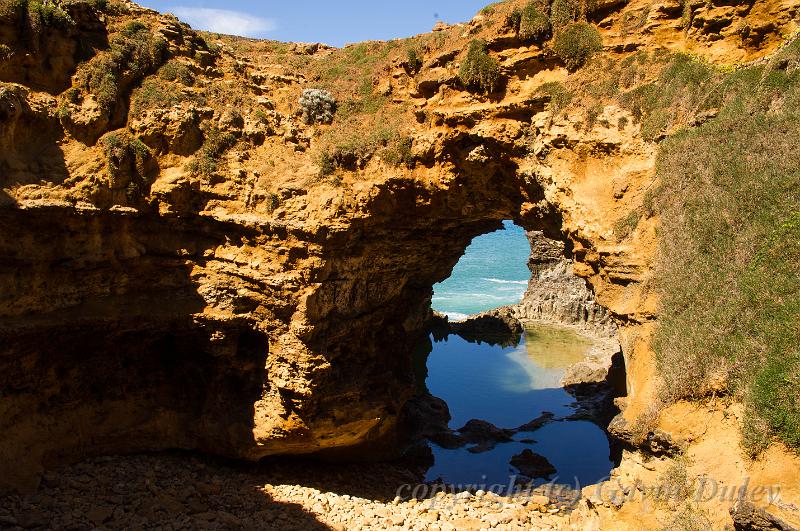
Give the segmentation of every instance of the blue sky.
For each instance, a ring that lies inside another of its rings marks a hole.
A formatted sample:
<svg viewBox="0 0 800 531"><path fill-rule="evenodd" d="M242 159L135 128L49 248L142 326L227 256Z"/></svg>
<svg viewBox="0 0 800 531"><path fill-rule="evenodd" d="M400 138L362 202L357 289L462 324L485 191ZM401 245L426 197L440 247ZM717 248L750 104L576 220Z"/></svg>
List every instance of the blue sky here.
<svg viewBox="0 0 800 531"><path fill-rule="evenodd" d="M160 0L140 0L141 5L164 12L171 12L197 29L285 41L322 42L336 46L366 40L383 40L409 36L429 31L438 19L451 23L467 21L491 0L407 0L403 2L337 0L319 1L294 0L290 1L267 0L258 2L239 0L181 0L173 2Z"/></svg>

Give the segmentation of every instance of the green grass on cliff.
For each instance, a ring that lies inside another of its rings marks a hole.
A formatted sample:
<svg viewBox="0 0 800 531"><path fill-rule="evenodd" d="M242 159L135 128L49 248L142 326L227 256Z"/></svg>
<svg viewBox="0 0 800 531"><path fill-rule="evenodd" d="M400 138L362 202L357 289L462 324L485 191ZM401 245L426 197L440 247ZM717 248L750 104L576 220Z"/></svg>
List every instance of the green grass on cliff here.
<svg viewBox="0 0 800 531"><path fill-rule="evenodd" d="M670 90L675 97L689 99L695 110L718 109L718 115L702 125L673 134L661 144L657 167L661 187L653 194L652 207L661 218L661 246L657 274L662 303L660 326L654 345L663 379L666 400L701 398L716 391L732 393L745 401L747 412L744 432L746 448L755 454L775 438L800 451L800 160L797 149L800 132L800 41L794 41L768 63L721 74L712 82L709 69L683 64L678 82L686 84L651 97L659 99Z"/></svg>

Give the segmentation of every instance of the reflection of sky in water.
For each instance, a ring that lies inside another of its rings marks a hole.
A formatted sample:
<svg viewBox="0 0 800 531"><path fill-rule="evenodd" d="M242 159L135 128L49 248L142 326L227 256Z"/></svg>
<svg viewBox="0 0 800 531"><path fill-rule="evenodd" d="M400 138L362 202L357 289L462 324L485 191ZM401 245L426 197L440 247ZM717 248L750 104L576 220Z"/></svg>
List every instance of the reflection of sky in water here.
<svg viewBox="0 0 800 531"><path fill-rule="evenodd" d="M560 387L560 381L569 365L581 360L590 346L588 341L568 330L539 326L527 331L519 346L510 348L470 343L457 336L451 336L445 341L435 343L427 362L428 371L427 386L432 394L445 400L449 405L452 417L450 427L458 429L471 419L482 419L504 428L515 428L536 418L545 410L564 417L572 413L574 399ZM613 465L609 458L609 445L605 434L598 426L586 421L554 422L532 433L519 433L512 443L500 444L492 451L473 455L465 449L445 450L432 445L437 463L428 471L428 479L442 478L451 483L472 483L484 481L491 483L507 483L513 468L509 463L512 456L527 448L543 455L557 468L561 482L574 484L574 476L583 484L593 483L607 475ZM521 443L522 439L535 439L535 443Z"/></svg>
<svg viewBox="0 0 800 531"><path fill-rule="evenodd" d="M521 381L520 376L524 375L524 382L517 392L522 392L530 390L547 389L560 387L560 383L567 367L582 360L591 344L588 340L568 331L542 326L532 326L526 329L525 340L515 349L505 354L514 365L508 368L510 373L508 385L518 385Z"/></svg>

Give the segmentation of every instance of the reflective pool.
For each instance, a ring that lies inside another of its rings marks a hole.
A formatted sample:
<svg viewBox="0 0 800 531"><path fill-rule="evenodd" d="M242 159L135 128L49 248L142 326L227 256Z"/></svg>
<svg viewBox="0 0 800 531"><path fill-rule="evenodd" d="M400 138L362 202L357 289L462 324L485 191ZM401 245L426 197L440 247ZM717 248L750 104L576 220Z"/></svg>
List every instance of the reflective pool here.
<svg viewBox="0 0 800 531"><path fill-rule="evenodd" d="M592 342L567 329L537 325L527 329L519 345L512 347L493 346L487 343L472 343L452 334L445 340L433 343L427 362L426 386L430 393L446 401L452 417L449 427L459 429L472 419L485 420L500 428L514 429L548 412L555 414L555 420L532 432L521 431L513 436L513 442L499 443L494 449L480 453L472 453L466 448L451 450L431 444L436 462L426 475L430 482L439 478L450 484L508 484L519 471L510 464L511 458L527 448L545 457L557 470L557 474L537 479L534 484L550 482L585 485L594 483L606 477L614 466L606 433L600 426L585 420L565 420L576 411L574 398L559 386L566 367L582 359Z"/></svg>

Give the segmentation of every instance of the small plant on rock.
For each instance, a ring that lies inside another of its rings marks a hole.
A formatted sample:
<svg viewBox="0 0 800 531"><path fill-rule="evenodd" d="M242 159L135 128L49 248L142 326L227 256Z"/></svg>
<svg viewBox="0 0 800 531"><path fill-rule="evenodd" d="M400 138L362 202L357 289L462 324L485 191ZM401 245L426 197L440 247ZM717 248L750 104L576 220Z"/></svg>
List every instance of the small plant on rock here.
<svg viewBox="0 0 800 531"><path fill-rule="evenodd" d="M206 178L212 177L220 168L220 160L225 153L236 144L236 137L229 133L221 131L218 127L212 127L204 134L204 141L199 151L195 156L194 160L190 163L188 168L191 173Z"/></svg>
<svg viewBox="0 0 800 531"><path fill-rule="evenodd" d="M584 65L593 55L602 50L602 39L599 32L593 25L586 23L574 23L558 33L555 40L554 50L556 54L565 64L568 70L575 71Z"/></svg>
<svg viewBox="0 0 800 531"><path fill-rule="evenodd" d="M304 89L299 102L302 109L304 122L308 125L316 123L330 124L333 120L334 114L336 110L336 102L330 92L319 89Z"/></svg>
<svg viewBox="0 0 800 531"><path fill-rule="evenodd" d="M519 37L524 40L530 40L538 43L543 41L550 37L551 31L551 23L549 17L538 8L536 2L532 1L527 4L520 14L519 27Z"/></svg>
<svg viewBox="0 0 800 531"><path fill-rule="evenodd" d="M500 87L500 75L498 62L488 54L488 49L484 40L476 39L471 42L465 59L461 64L459 72L459 76L463 84L467 87L481 92L490 93L494 92Z"/></svg>
<svg viewBox="0 0 800 531"><path fill-rule="evenodd" d="M192 86L194 83L194 74L189 66L176 60L171 60L159 69L159 75L162 79L170 81L176 81L186 86Z"/></svg>
<svg viewBox="0 0 800 531"><path fill-rule="evenodd" d="M153 161L151 151L142 141L126 132L112 132L105 136L102 141L112 189L121 190L126 190L126 195L131 202L136 202L149 187Z"/></svg>
<svg viewBox="0 0 800 531"><path fill-rule="evenodd" d="M406 56L406 60L409 70L413 73L417 73L421 68L423 63L416 48L407 48Z"/></svg>

